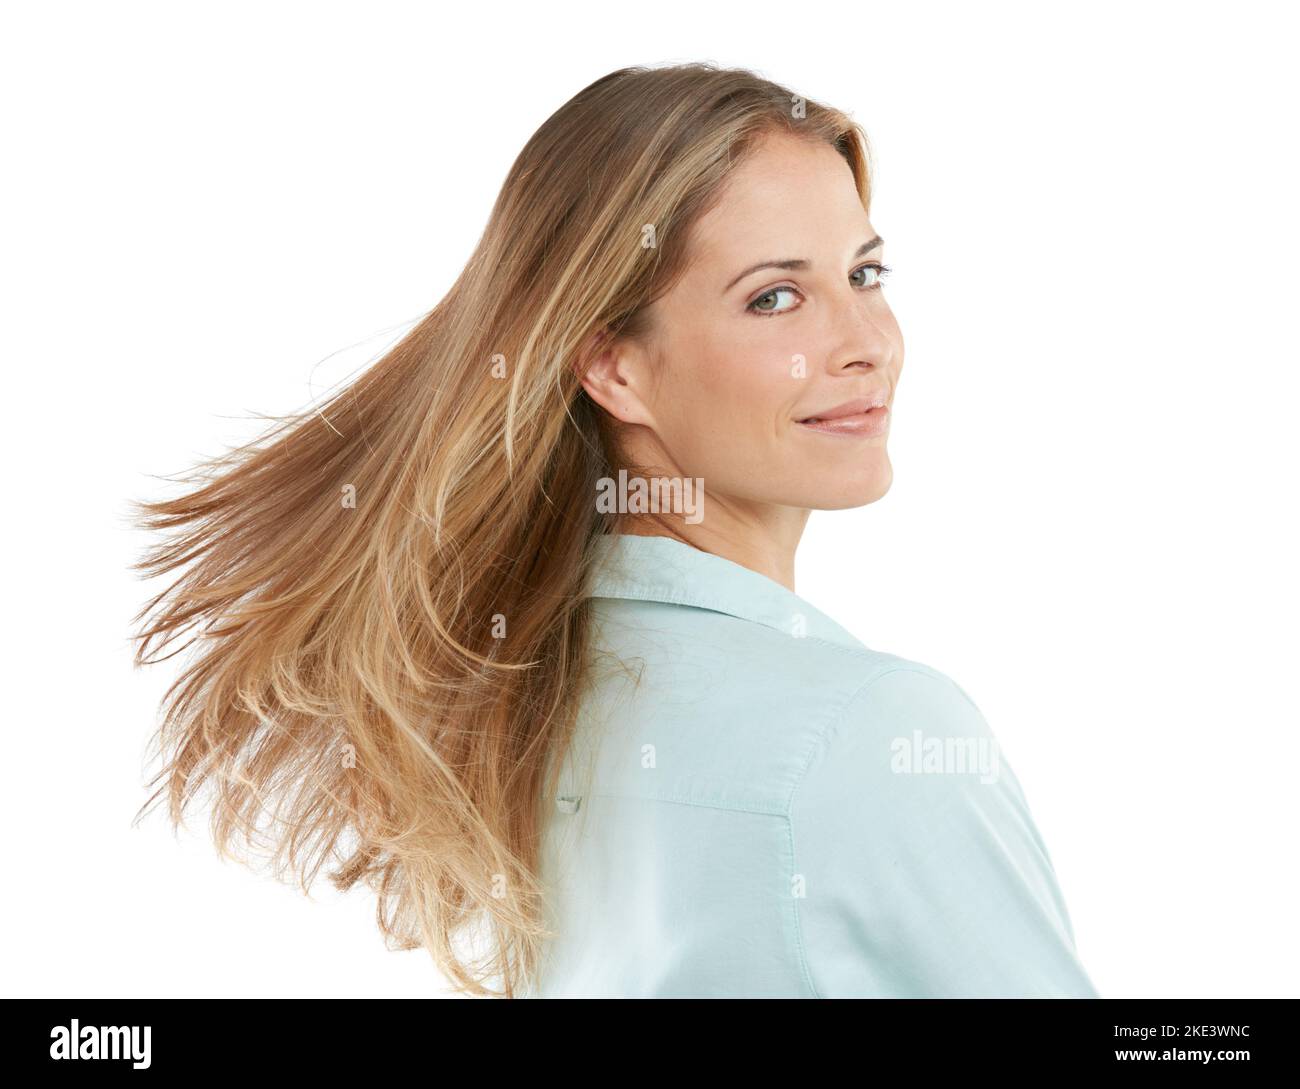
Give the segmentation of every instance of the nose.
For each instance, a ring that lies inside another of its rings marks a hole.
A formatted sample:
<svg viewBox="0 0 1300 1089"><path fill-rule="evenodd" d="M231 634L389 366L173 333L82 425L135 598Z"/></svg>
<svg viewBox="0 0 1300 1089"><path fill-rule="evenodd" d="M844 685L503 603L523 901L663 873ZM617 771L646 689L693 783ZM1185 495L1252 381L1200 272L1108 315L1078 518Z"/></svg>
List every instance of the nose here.
<svg viewBox="0 0 1300 1089"><path fill-rule="evenodd" d="M851 368L888 371L894 368L900 348L894 322L887 303L876 293L864 294L849 287L849 294L834 299L830 316L830 350L826 355L828 370L832 373L840 373Z"/></svg>

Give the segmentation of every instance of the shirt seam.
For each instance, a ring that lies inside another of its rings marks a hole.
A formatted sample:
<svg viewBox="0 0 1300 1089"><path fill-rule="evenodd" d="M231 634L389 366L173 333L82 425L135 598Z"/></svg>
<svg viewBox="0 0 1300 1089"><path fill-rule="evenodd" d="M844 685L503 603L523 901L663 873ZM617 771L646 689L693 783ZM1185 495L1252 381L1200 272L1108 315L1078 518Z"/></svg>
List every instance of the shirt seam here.
<svg viewBox="0 0 1300 1089"><path fill-rule="evenodd" d="M821 635L795 636L774 624L752 616L736 612L735 608L707 598L695 597L688 598L666 592L645 590L629 587L616 594L607 592L591 594L590 597L611 600L632 600L697 608L745 621L792 638L861 655L874 653L857 639L850 643L843 639L831 639Z"/></svg>
<svg viewBox="0 0 1300 1089"><path fill-rule="evenodd" d="M789 846L793 873L799 873L798 868L793 817L794 800L812 764L813 759L819 748L828 742L832 730L842 722L844 716L860 695L884 677L893 673L905 672L931 676L935 675L931 670L914 664L890 666L869 677L853 690L825 729L815 736L809 746L803 765L796 778L786 802L785 813ZM807 957L807 947L797 897L793 897L796 951L805 982L814 999L822 997L815 984Z"/></svg>

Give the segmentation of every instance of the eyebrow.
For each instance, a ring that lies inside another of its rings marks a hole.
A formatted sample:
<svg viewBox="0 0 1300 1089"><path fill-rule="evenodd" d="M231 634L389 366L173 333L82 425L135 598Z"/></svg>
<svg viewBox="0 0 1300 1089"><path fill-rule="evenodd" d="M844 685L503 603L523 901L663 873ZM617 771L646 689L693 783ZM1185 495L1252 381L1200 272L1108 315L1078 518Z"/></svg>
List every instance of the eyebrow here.
<svg viewBox="0 0 1300 1089"><path fill-rule="evenodd" d="M810 261L806 259L788 259L784 260L768 260L760 262L744 270L729 283L724 290L724 294L746 277L757 271L768 268L777 268L787 270L804 270L810 267ZM860 246L852 257L856 259L883 245L883 239L878 236Z"/></svg>

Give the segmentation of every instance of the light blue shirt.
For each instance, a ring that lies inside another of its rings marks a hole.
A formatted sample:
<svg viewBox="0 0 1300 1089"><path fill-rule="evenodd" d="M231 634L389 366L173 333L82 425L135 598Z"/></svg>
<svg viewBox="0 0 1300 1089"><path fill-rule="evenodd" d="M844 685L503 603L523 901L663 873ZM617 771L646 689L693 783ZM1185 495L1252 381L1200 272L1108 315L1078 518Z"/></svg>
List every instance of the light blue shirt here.
<svg viewBox="0 0 1300 1089"><path fill-rule="evenodd" d="M1076 952L1071 922L1048 854L1021 789L982 714L954 681L924 664L872 650L800 597L764 575L669 538L619 535L596 540L600 565L590 589L599 657L556 796L548 805L541 864L552 930L535 997L1099 997Z"/></svg>

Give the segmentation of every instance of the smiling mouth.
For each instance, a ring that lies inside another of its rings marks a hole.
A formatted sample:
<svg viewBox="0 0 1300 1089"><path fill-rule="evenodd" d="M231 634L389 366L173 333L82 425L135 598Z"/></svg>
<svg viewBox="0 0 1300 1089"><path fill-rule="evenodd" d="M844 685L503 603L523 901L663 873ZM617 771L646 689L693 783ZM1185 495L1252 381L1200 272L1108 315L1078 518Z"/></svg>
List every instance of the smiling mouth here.
<svg viewBox="0 0 1300 1089"><path fill-rule="evenodd" d="M886 406L873 406L869 409L840 416L828 417L809 417L796 422L807 424L830 422L846 419L858 419L874 413L882 413L887 410Z"/></svg>
<svg viewBox="0 0 1300 1089"><path fill-rule="evenodd" d="M802 426L824 434L854 436L873 436L883 434L887 427L889 409L887 405L876 405L860 411L846 414L838 414L832 417L810 417L795 421Z"/></svg>

